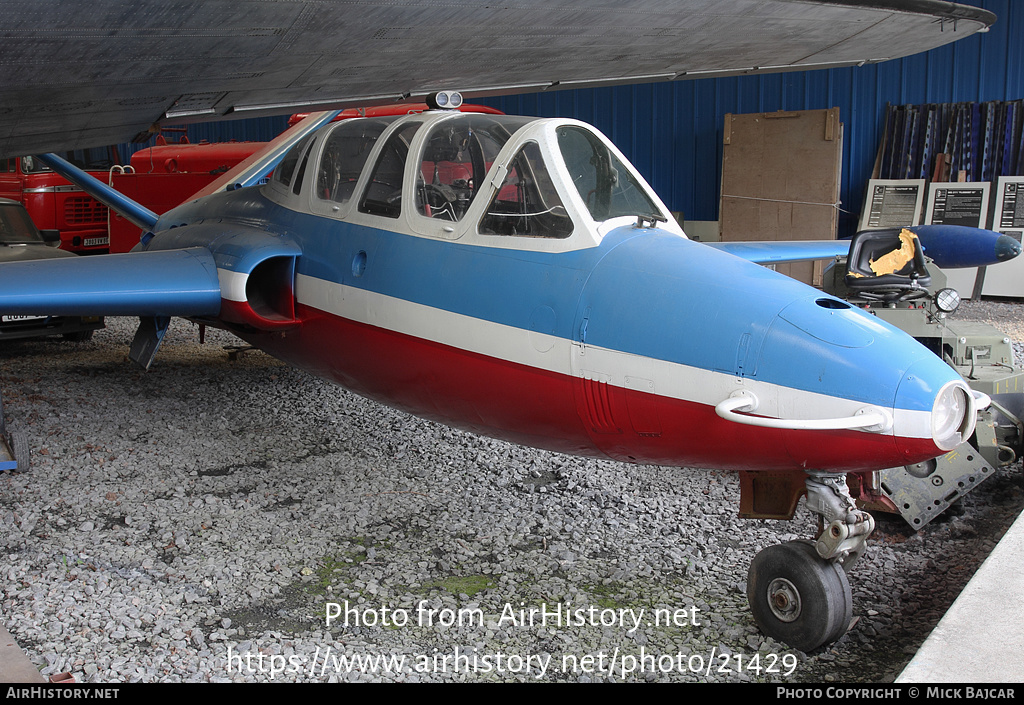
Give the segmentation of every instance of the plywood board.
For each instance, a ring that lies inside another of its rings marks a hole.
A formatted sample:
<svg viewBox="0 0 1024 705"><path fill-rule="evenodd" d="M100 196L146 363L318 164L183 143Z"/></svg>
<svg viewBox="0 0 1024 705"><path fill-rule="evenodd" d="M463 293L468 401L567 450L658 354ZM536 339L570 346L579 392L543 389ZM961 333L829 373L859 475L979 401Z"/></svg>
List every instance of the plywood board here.
<svg viewBox="0 0 1024 705"><path fill-rule="evenodd" d="M842 153L842 130L838 107L827 110L725 115L723 157L721 215L722 241L764 240L822 240L836 238ZM822 263L795 263L777 266L779 271L811 284L821 285Z"/></svg>

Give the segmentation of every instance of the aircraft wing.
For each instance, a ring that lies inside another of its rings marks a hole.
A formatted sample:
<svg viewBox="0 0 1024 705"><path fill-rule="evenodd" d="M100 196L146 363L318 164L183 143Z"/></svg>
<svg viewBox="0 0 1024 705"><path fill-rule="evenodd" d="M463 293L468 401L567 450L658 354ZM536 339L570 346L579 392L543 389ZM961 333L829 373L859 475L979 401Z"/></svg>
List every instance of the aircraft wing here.
<svg viewBox="0 0 1024 705"><path fill-rule="evenodd" d="M710 246L758 264L769 265L793 262L829 259L839 256L845 256L849 253L850 240L831 240L829 241L762 241L718 242L704 243Z"/></svg>
<svg viewBox="0 0 1024 705"><path fill-rule="evenodd" d="M872 63L932 49L989 27L996 17L986 10L939 0L628 0L617 2L522 0L497 3L440 3L435 0L264 1L251 0L53 0L42 4L25 0L0 0L0 53L4 69L0 77L0 123L0 156L14 156L113 144L148 136L158 123L174 124L416 100L437 89L459 90L467 97L753 73L795 71Z"/></svg>
<svg viewBox="0 0 1024 705"><path fill-rule="evenodd" d="M3 286L0 290L0 310L6 315L60 315L215 316L221 309L221 290L217 267L210 250L197 247L176 250L39 260L5 263L2 269Z"/></svg>
<svg viewBox="0 0 1024 705"><path fill-rule="evenodd" d="M1022 251L1021 244L1009 236L990 230L960 226L940 225L918 225L905 228L914 233L920 241L925 255L942 269L969 268L993 265L1016 258ZM843 239L822 241L756 241L712 242L707 245L758 264L769 265L794 262L819 260L848 256L852 241Z"/></svg>

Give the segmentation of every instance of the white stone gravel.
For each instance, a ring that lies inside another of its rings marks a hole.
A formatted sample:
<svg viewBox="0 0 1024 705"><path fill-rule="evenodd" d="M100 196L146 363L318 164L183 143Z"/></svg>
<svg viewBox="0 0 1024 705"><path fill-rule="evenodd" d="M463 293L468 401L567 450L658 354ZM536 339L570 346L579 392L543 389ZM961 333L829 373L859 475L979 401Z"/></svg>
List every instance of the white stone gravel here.
<svg viewBox="0 0 1024 705"><path fill-rule="evenodd" d="M843 682L892 680L1024 503L1019 465L999 473L953 511L915 535L900 519L881 517L869 552L853 573L856 624L847 636L820 654L803 655L760 635L747 610L744 586L748 562L763 546L812 534L814 520L802 509L794 522L737 520L737 478L716 471L632 466L539 452L449 429L381 407L252 351L231 362L222 348L240 341L215 330L201 347L194 325L176 320L151 371L139 372L125 358L135 322L114 318L89 344L29 340L0 348L0 378L9 422L29 432L33 465L30 473L0 475L0 607L6 627L46 676L69 670L78 682L161 681L826 681ZM581 611L583 624L518 624L507 615L543 605ZM361 625L325 624L326 604L348 601ZM340 659L390 657L386 664L346 668ZM673 610L677 626L653 626L654 609ZM1019 327L1019 308L1014 304L1004 319Z"/></svg>

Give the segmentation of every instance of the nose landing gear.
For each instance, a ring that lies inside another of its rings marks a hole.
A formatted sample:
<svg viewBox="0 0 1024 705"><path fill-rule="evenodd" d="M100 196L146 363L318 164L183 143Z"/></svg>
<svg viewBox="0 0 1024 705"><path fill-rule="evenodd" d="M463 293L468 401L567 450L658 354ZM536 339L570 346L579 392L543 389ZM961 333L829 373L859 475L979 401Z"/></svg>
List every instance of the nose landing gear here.
<svg viewBox="0 0 1024 705"><path fill-rule="evenodd" d="M748 572L747 591L748 601L755 620L762 632L797 649L807 652L836 641L847 632L852 618L852 598L847 572L864 551L866 540L874 528L873 517L857 508L849 492L843 474L809 473L806 483L808 492L807 507L819 515L820 534L816 541L800 540L765 548L755 557Z"/></svg>

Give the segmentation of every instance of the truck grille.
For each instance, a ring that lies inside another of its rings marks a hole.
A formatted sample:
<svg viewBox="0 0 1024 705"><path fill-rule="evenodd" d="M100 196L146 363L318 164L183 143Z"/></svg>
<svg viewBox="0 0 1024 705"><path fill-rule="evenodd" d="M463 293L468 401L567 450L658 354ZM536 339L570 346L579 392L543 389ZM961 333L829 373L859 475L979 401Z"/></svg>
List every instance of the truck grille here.
<svg viewBox="0 0 1024 705"><path fill-rule="evenodd" d="M75 225L105 222L107 215L107 208L99 202L88 196L77 196L67 198L64 205L65 221L68 225Z"/></svg>

